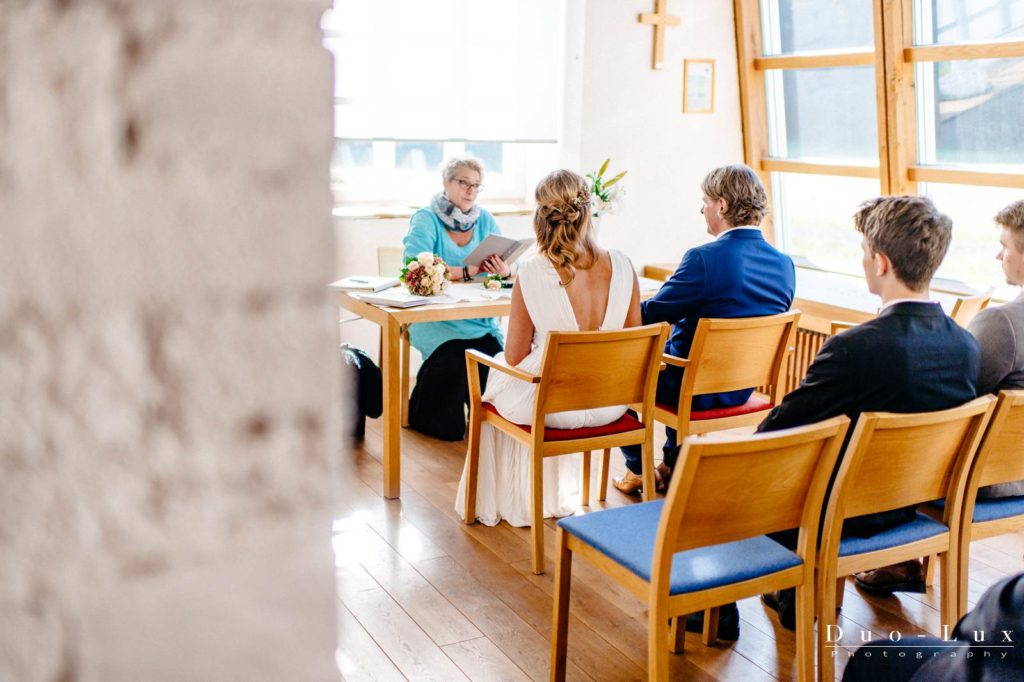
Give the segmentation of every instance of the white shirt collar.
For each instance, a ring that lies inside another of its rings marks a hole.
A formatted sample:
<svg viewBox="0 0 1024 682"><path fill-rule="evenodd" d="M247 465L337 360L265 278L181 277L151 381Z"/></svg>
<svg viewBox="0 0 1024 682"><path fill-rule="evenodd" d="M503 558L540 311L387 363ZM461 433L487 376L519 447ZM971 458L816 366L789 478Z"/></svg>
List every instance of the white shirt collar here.
<svg viewBox="0 0 1024 682"><path fill-rule="evenodd" d="M734 231L741 230L758 230L759 232L760 228L756 226L737 226L724 231L717 236L716 240L729 233Z"/></svg>
<svg viewBox="0 0 1024 682"><path fill-rule="evenodd" d="M879 313L892 306L899 303L915 303L939 305L938 301L923 299L900 298L902 299L894 299L882 305L879 310Z"/></svg>

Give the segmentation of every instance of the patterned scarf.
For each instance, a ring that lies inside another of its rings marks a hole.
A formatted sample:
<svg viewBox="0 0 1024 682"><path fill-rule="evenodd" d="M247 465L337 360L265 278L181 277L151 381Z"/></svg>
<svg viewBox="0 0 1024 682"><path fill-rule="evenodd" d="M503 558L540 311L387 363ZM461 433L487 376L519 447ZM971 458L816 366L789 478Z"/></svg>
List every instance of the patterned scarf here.
<svg viewBox="0 0 1024 682"><path fill-rule="evenodd" d="M468 213L465 213L447 199L444 192L438 192L431 201L431 208L448 229L457 232L467 232L474 227L480 215L480 209L475 203Z"/></svg>

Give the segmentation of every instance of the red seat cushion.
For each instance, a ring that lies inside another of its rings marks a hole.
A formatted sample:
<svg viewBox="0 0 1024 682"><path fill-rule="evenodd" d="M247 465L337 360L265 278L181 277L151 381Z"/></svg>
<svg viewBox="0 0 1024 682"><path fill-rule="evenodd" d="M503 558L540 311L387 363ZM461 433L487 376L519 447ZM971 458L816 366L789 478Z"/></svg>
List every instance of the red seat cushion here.
<svg viewBox="0 0 1024 682"><path fill-rule="evenodd" d="M545 428L544 441L558 441L606 436L644 428L642 423L635 417L629 414L625 414L617 420L609 424L599 426L576 429ZM501 416L497 409L491 403L482 403L485 410ZM532 429L529 425L514 424L525 433L531 433Z"/></svg>
<svg viewBox="0 0 1024 682"><path fill-rule="evenodd" d="M742 405L730 407L718 408L701 411L691 411L690 416L691 421L707 420L739 416L772 409L774 407L770 402L752 394L747 402ZM657 403L658 407L673 413L677 413L677 405L670 405L663 403Z"/></svg>

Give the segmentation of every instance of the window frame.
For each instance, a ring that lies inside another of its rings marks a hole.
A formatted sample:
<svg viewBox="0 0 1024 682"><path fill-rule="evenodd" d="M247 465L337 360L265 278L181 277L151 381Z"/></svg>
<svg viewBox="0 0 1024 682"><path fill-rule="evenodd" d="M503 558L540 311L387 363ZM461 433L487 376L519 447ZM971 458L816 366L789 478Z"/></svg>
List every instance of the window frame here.
<svg viewBox="0 0 1024 682"><path fill-rule="evenodd" d="M915 0L872 0L874 48L828 50L777 55L764 55L760 0L734 0L744 157L746 163L759 174L771 201L771 172L783 172L879 179L881 195L919 194L918 183L944 183L1015 188L1024 189L1024 173L996 172L955 166L923 164L917 158L918 132L914 86L915 72L917 63L969 59L1024 58L1024 40L950 43L915 45L913 16ZM769 156L769 126L765 72L781 69L804 69L874 65L878 134L878 165L846 165L777 158ZM763 227L766 236L776 243L775 226L769 215Z"/></svg>

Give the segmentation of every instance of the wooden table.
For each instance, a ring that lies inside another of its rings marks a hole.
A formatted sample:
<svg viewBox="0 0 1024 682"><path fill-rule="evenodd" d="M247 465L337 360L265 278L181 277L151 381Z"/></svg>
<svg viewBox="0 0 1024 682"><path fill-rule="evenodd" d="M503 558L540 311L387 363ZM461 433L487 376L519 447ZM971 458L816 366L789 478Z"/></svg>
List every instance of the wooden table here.
<svg viewBox="0 0 1024 682"><path fill-rule="evenodd" d="M371 305L346 292L337 292L339 306L380 326L382 337L383 408L382 420L383 432L383 493L385 498L398 498L400 494L400 430L403 419L403 399L408 395L409 375L400 368L409 366L401 357L408 358L408 344L401 343L401 331L404 326L415 323L507 316L510 312L511 302L509 298L486 301L433 304L403 309Z"/></svg>
<svg viewBox="0 0 1024 682"><path fill-rule="evenodd" d="M383 376L383 412L382 416L383 436L383 493L386 498L398 498L400 494L400 428L407 425L407 406L409 382L408 360L409 346L402 333L409 324L417 323L508 316L511 308L511 298L504 297L495 300L433 304L403 309L377 306L361 301L349 292L336 291L340 307L380 326L382 338L380 363ZM662 282L640 277L641 298L648 298L658 290Z"/></svg>

